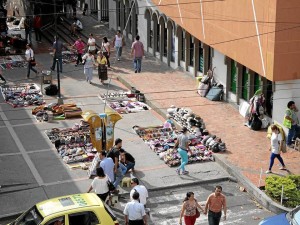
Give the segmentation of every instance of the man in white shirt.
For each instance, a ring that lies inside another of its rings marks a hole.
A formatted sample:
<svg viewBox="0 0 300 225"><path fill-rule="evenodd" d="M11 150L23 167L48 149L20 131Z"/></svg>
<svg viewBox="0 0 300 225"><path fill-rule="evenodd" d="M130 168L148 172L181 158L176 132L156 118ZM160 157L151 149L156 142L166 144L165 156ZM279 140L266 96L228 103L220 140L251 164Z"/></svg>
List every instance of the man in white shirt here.
<svg viewBox="0 0 300 225"><path fill-rule="evenodd" d="M130 198L132 201L134 193L137 192L139 193L139 199L140 203L144 205L145 207L146 205L146 204L148 196L148 192L145 186L141 185L139 185L139 180L136 178L132 178L131 183L132 189L130 193Z"/></svg>
<svg viewBox="0 0 300 225"><path fill-rule="evenodd" d="M143 204L138 201L140 196L138 192L134 192L132 197L133 199L131 202L127 203L123 212L125 216L125 224L128 225L147 225L147 219L144 206L143 205Z"/></svg>
<svg viewBox="0 0 300 225"><path fill-rule="evenodd" d="M100 161L101 159L100 166L104 171L104 172L109 178L111 182L114 182L114 163L112 159L111 158L107 158L106 155L106 151L102 151L99 153Z"/></svg>
<svg viewBox="0 0 300 225"><path fill-rule="evenodd" d="M77 30L78 31L79 31L83 29L83 26L81 22L78 18L75 18L75 22L71 25L71 35L75 35Z"/></svg>

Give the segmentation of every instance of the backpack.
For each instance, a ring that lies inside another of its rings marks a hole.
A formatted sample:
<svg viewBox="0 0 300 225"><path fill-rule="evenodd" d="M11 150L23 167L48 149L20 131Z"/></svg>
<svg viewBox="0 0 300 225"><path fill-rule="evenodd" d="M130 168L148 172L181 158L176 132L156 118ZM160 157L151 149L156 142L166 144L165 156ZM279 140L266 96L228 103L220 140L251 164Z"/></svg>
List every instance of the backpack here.
<svg viewBox="0 0 300 225"><path fill-rule="evenodd" d="M261 129L262 126L262 122L256 114L253 116L253 119L250 126L252 130L253 130L257 131Z"/></svg>
<svg viewBox="0 0 300 225"><path fill-rule="evenodd" d="M57 95L58 91L57 85L52 84L44 88L45 90L45 94L50 96L55 95Z"/></svg>

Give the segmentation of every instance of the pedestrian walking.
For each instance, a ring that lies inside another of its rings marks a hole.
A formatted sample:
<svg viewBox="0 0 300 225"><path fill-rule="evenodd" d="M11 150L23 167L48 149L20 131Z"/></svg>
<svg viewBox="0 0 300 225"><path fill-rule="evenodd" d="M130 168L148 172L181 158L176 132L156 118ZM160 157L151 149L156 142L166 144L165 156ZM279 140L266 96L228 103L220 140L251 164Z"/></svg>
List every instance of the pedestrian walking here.
<svg viewBox="0 0 300 225"><path fill-rule="evenodd" d="M194 225L196 221L197 217L201 216L200 215L198 208L203 212L204 212L203 208L202 208L194 197L194 193L192 192L187 192L186 196L183 202L180 215L179 224L182 224L182 217L184 217L185 225Z"/></svg>
<svg viewBox="0 0 300 225"><path fill-rule="evenodd" d="M121 163L120 162L120 150L122 147L122 139L118 138L115 140L115 144L113 148L108 152L107 157L109 157L113 159L115 165L114 169L115 177L114 185L116 189L117 188L123 177L126 172L127 168Z"/></svg>
<svg viewBox="0 0 300 225"><path fill-rule="evenodd" d="M126 169L127 167L126 174L131 168L132 172L134 172L135 160L135 158L129 153L123 149L120 149L121 159L122 163L125 165Z"/></svg>
<svg viewBox="0 0 300 225"><path fill-rule="evenodd" d="M281 164L282 166L278 169L282 170L286 170L286 167L282 158L280 154L281 149L284 147L283 144L283 139L278 127L274 124L272 125L271 126L272 133L271 138L271 144L270 149L271 153L270 160L269 168L266 172L268 175L268 173L272 173L272 169L274 162L275 158L277 158Z"/></svg>
<svg viewBox="0 0 300 225"><path fill-rule="evenodd" d="M147 225L147 217L145 211L144 205L141 203L139 203L139 194L138 192L134 192L132 197L133 199L133 200L127 203L123 212L125 216L125 224L128 225Z"/></svg>
<svg viewBox="0 0 300 225"><path fill-rule="evenodd" d="M96 40L94 38L92 33L90 33L89 36L87 43L88 47L88 51L91 51L93 55L94 54L96 53Z"/></svg>
<svg viewBox="0 0 300 225"><path fill-rule="evenodd" d="M98 65L98 73L99 79L102 84L104 84L104 81L108 79L107 72L107 59L103 54L101 51L98 51L97 61Z"/></svg>
<svg viewBox="0 0 300 225"><path fill-rule="evenodd" d="M106 157L107 155L106 151L102 151L99 153L99 157L101 161L100 162L100 166L104 171L104 172L108 177L111 182L114 182L114 164L113 160L109 157Z"/></svg>
<svg viewBox="0 0 300 225"><path fill-rule="evenodd" d="M215 189L214 193L210 194L207 199L204 212L206 215L208 212L208 219L209 225L219 225L222 214L222 209L224 213L224 220L226 220L227 208L226 202L226 198L222 193L222 187L218 185L218 186L215 187Z"/></svg>
<svg viewBox="0 0 300 225"><path fill-rule="evenodd" d="M100 199L104 202L105 202L109 194L109 190L107 182L109 181L109 179L107 175L106 176L102 167L98 167L97 169L96 167L96 174L98 176L94 178L87 192L89 193L90 191L94 189L95 192Z"/></svg>
<svg viewBox="0 0 300 225"><path fill-rule="evenodd" d="M102 51L104 56L105 56L107 60L107 64L109 68L110 67L110 63L109 59L110 55L110 44L107 38L108 37L103 37L103 40L101 48Z"/></svg>
<svg viewBox="0 0 300 225"><path fill-rule="evenodd" d="M31 20L30 16L27 15L25 20L24 21L25 34L25 38L27 42L28 43L33 43L32 42L32 30L33 26L32 28L33 24L32 19ZM29 42L28 42L28 38L29 38Z"/></svg>
<svg viewBox="0 0 300 225"><path fill-rule="evenodd" d="M91 51L87 51L89 52L87 53L82 57L84 64L84 73L86 77L86 81L91 84L92 83L93 71L95 64L95 59Z"/></svg>
<svg viewBox="0 0 300 225"><path fill-rule="evenodd" d="M139 202L144 205L145 209L146 208L146 204L148 196L148 192L145 186L144 185L140 185L139 182L138 178L134 178L136 177L132 178L131 183L132 190L130 192L130 199L133 200L133 194L136 192L140 193L139 194Z"/></svg>
<svg viewBox="0 0 300 225"><path fill-rule="evenodd" d="M185 168L185 166L188 162L188 156L189 146L189 142L187 133L188 131L186 127L183 127L182 132L177 138L177 140L175 144L175 148L177 148L179 155L180 153L181 159L181 164L176 170L176 171L179 176L182 169L182 174L184 174L184 175L189 173Z"/></svg>
<svg viewBox="0 0 300 225"><path fill-rule="evenodd" d="M76 42L71 46L74 47L75 47L77 55L77 60L75 66L78 66L79 63L82 63L82 54L84 53L85 45L81 38L82 37L78 37L78 40L74 41Z"/></svg>
<svg viewBox="0 0 300 225"><path fill-rule="evenodd" d="M287 145L288 147L292 148L294 147L293 142L297 137L297 136L300 131L299 120L296 113L298 112L298 109L294 101L289 101L287 105L287 108L285 114L283 125L288 128Z"/></svg>
<svg viewBox="0 0 300 225"><path fill-rule="evenodd" d="M143 43L138 40L140 40L140 36L138 34L135 38L135 42L133 42L131 50L131 54L134 58L133 64L134 62L134 67L135 73L140 73L141 71L141 67L142 59L144 55L144 48Z"/></svg>
<svg viewBox="0 0 300 225"><path fill-rule="evenodd" d="M122 55L122 49L125 45L125 42L120 30L118 30L116 35L115 36L113 40L113 46L116 50L116 56L118 61L120 61L120 59Z"/></svg>
<svg viewBox="0 0 300 225"><path fill-rule="evenodd" d="M28 61L27 72L27 78L31 77L30 76L30 70L31 70L37 74L35 75L38 75L38 71L34 68L35 64L33 63L35 63L34 52L31 47L31 44L27 44L26 47L25 56L27 63Z"/></svg>
<svg viewBox="0 0 300 225"><path fill-rule="evenodd" d="M42 24L42 20L40 15L35 15L33 22L33 26L35 33L36 41L41 43L41 34L42 36L41 30Z"/></svg>
<svg viewBox="0 0 300 225"><path fill-rule="evenodd" d="M59 64L58 65L59 68L58 69L60 72L61 73L63 72L62 63L62 52L63 48L65 48L64 44L61 42L58 36L55 36L55 40L53 44L53 63L51 68L49 68L53 71L54 71L58 60Z"/></svg>

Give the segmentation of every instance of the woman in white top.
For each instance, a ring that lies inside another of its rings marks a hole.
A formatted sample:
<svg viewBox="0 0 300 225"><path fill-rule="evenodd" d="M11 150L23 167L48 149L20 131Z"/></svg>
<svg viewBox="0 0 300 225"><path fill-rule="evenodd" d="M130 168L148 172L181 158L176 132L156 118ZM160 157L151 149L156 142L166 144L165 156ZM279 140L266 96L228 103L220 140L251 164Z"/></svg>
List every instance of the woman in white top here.
<svg viewBox="0 0 300 225"><path fill-rule="evenodd" d="M90 32L87 44L88 46L88 50L93 52L91 53L94 54L95 54L96 50L96 41L93 37L93 34L91 33Z"/></svg>
<svg viewBox="0 0 300 225"><path fill-rule="evenodd" d="M103 37L102 47L101 48L103 49L101 49L103 53L103 54L106 58L107 59L107 63L108 67L110 67L110 63L109 59L110 53L110 44L107 38L108 37Z"/></svg>
<svg viewBox="0 0 300 225"><path fill-rule="evenodd" d="M96 169L96 171L97 177L95 177L91 184L91 185L88 191L87 190L88 194L93 188L95 192L104 203L109 193L109 190L107 182L108 182L109 178L104 173L104 171L102 167L100 167Z"/></svg>
<svg viewBox="0 0 300 225"><path fill-rule="evenodd" d="M119 61L122 54L122 47L125 45L123 37L121 34L121 32L119 29L117 32L117 36L116 34L115 37L113 41L113 45L116 49L116 54L118 61Z"/></svg>
<svg viewBox="0 0 300 225"><path fill-rule="evenodd" d="M82 57L84 64L84 73L86 76L86 81L91 84L93 82L91 82L93 75L93 69L95 65L96 67L95 60L94 56L91 51L87 51L89 52L87 53Z"/></svg>
<svg viewBox="0 0 300 225"><path fill-rule="evenodd" d="M282 135L281 134L278 127L277 126L273 124L271 127L272 132L271 139L271 146L270 148L271 152L269 169L265 172L268 173L272 173L272 170L271 170L274 163L275 158L277 158L281 164L283 166L278 169L282 170L286 170L286 167L280 154L280 153L283 143Z"/></svg>
<svg viewBox="0 0 300 225"><path fill-rule="evenodd" d="M31 61L34 60L34 53L31 47L31 44L27 44L26 47L25 56L27 63L28 61L27 74L27 78L29 78L30 74L30 70L34 71L36 74L37 76L38 72L33 66L32 67Z"/></svg>

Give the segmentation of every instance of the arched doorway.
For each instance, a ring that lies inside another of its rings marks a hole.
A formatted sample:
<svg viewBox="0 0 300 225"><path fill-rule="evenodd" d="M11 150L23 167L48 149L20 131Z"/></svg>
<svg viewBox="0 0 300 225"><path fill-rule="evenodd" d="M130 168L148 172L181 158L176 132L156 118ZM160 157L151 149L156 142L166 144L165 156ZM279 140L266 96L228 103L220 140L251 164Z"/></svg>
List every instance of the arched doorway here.
<svg viewBox="0 0 300 225"><path fill-rule="evenodd" d="M144 17L146 19L147 27L147 41L146 45L147 47L147 51L149 51L149 48L153 48L153 28L151 18L152 12L150 8L146 8L145 10Z"/></svg>
<svg viewBox="0 0 300 225"><path fill-rule="evenodd" d="M167 24L167 50L168 54L167 55L167 64L170 65L170 62L175 62L175 24L172 20L168 19Z"/></svg>
<svg viewBox="0 0 300 225"><path fill-rule="evenodd" d="M152 24L153 36L153 55L156 56L156 52L159 52L160 46L160 28L158 22L158 16L157 12L154 12L152 15L152 22L151 26Z"/></svg>

